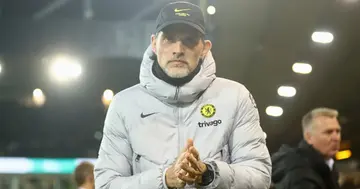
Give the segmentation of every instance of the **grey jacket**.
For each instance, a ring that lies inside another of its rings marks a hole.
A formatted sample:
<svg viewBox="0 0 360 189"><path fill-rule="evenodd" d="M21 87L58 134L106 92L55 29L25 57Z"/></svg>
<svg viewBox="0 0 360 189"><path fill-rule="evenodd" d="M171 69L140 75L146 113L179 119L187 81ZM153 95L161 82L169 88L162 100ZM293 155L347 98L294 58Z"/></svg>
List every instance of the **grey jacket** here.
<svg viewBox="0 0 360 189"><path fill-rule="evenodd" d="M258 111L250 93L243 85L230 80L215 77L216 68L211 52L205 58L200 71L190 82L179 88L170 85L154 76L151 68L154 61L149 58L152 53L150 46L144 54L140 72L140 83L116 94L107 112L99 154L95 167L95 181L96 189L158 189L167 188L165 183L164 172L174 161L184 147L188 138L193 138L195 147L199 152L200 158L212 166L215 171L215 180L208 186L202 188L231 189L265 189L270 187L271 177L271 162L263 132L260 126ZM184 188L194 188L192 185Z"/></svg>

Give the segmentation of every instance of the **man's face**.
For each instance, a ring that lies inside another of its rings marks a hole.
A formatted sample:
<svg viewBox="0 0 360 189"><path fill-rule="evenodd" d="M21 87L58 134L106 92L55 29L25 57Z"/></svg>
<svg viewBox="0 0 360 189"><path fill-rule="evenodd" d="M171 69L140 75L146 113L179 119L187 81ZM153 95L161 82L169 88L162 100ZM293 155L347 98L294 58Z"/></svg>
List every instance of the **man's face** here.
<svg viewBox="0 0 360 189"><path fill-rule="evenodd" d="M322 154L327 158L330 158L334 156L338 151L340 147L341 137L341 128L339 123L337 119L335 118L328 117L322 116L320 116L313 119L313 127L311 131L309 131L307 138L307 142L310 144Z"/></svg>
<svg viewBox="0 0 360 189"><path fill-rule="evenodd" d="M205 57L206 53L210 50L211 46L211 41L203 41L203 35L195 29L189 26L182 24L174 24L165 28L156 36L152 35L152 47L157 56L158 63L168 76L174 78L181 78L185 77L191 73L196 68L198 64L200 59Z"/></svg>

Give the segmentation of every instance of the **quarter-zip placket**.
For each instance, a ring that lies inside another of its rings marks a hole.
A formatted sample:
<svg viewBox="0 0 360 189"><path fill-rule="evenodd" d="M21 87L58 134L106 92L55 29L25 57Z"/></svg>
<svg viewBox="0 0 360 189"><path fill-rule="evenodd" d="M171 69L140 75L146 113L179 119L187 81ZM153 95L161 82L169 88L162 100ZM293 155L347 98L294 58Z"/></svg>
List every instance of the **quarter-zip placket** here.
<svg viewBox="0 0 360 189"><path fill-rule="evenodd" d="M178 101L174 110L174 114L176 119L176 126L178 130L178 154L180 154L183 147L182 148L183 140L183 133L181 123L181 117L180 106L179 108L180 103ZM174 99L177 100L178 100L180 91L180 87L176 87L176 89Z"/></svg>

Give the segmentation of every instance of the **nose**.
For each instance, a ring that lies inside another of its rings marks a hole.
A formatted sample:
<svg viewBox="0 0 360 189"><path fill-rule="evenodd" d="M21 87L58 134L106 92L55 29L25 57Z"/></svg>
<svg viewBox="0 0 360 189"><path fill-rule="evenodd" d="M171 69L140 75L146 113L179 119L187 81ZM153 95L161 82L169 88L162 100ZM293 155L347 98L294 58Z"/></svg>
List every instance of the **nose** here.
<svg viewBox="0 0 360 189"><path fill-rule="evenodd" d="M340 141L341 140L341 136L340 132L333 132L332 135L332 140L336 141Z"/></svg>
<svg viewBox="0 0 360 189"><path fill-rule="evenodd" d="M173 43L173 55L176 55L177 57L183 55L185 48L182 42L179 40L180 41L175 41L177 42Z"/></svg>

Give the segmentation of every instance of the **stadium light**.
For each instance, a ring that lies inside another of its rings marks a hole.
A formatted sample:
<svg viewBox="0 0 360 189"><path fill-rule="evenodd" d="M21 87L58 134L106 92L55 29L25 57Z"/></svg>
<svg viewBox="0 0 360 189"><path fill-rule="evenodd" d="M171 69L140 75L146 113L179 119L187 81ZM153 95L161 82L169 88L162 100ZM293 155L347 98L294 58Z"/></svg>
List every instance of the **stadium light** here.
<svg viewBox="0 0 360 189"><path fill-rule="evenodd" d="M292 69L295 73L304 74L308 74L312 72L312 66L310 64L302 62L297 62L293 64Z"/></svg>
<svg viewBox="0 0 360 189"><path fill-rule="evenodd" d="M216 8L214 6L210 5L209 7L208 5L207 12L209 15L214 15L216 12Z"/></svg>
<svg viewBox="0 0 360 189"><path fill-rule="evenodd" d="M40 158L18 157L0 157L0 174L22 174L26 175L31 174L72 174L77 166L82 162L89 162L95 164L96 162L96 158ZM33 166L37 164L39 166Z"/></svg>
<svg viewBox="0 0 360 189"><path fill-rule="evenodd" d="M290 86L280 86L277 91L279 96L286 97L292 97L296 95L296 89L294 87Z"/></svg>
<svg viewBox="0 0 360 189"><path fill-rule="evenodd" d="M50 72L51 76L55 78L58 81L62 81L60 82L66 81L73 80L77 78L81 75L82 71L81 65L80 65L79 61L72 57L63 55L61 55L54 57L51 61L51 65Z"/></svg>
<svg viewBox="0 0 360 189"><path fill-rule="evenodd" d="M103 94L102 97L102 101L104 105L105 106L109 106L109 105L111 102L114 96L114 92L112 90L108 89L106 89Z"/></svg>
<svg viewBox="0 0 360 189"><path fill-rule="evenodd" d="M266 109L266 114L273 117L278 117L282 115L283 113L283 109L281 107L277 106L268 106Z"/></svg>
<svg viewBox="0 0 360 189"><path fill-rule="evenodd" d="M349 150L345 150L337 152L335 156L336 158L336 160L342 160L350 158L352 156L352 152Z"/></svg>
<svg viewBox="0 0 360 189"><path fill-rule="evenodd" d="M39 106L37 107L43 106L46 100L46 98L42 90L38 88L34 90L33 93L32 99L35 106Z"/></svg>
<svg viewBox="0 0 360 189"><path fill-rule="evenodd" d="M360 1L358 0L342 0L342 2L347 3L349 3L351 5L353 3L357 3Z"/></svg>
<svg viewBox="0 0 360 189"><path fill-rule="evenodd" d="M94 138L98 140L101 140L102 138L102 132L98 131L97 130L94 134Z"/></svg>
<svg viewBox="0 0 360 189"><path fill-rule="evenodd" d="M113 91L109 89L107 89L106 91L105 89L103 96L105 100L111 101L114 95Z"/></svg>
<svg viewBox="0 0 360 189"><path fill-rule="evenodd" d="M33 93L33 97L38 98L43 96L44 95L42 90L38 88L34 90Z"/></svg>
<svg viewBox="0 0 360 189"><path fill-rule="evenodd" d="M314 42L319 43L327 44L332 42L334 38L333 34L329 32L323 31L317 31L313 32L313 33L311 37Z"/></svg>
<svg viewBox="0 0 360 189"><path fill-rule="evenodd" d="M0 61L0 75L2 71L2 65Z"/></svg>

